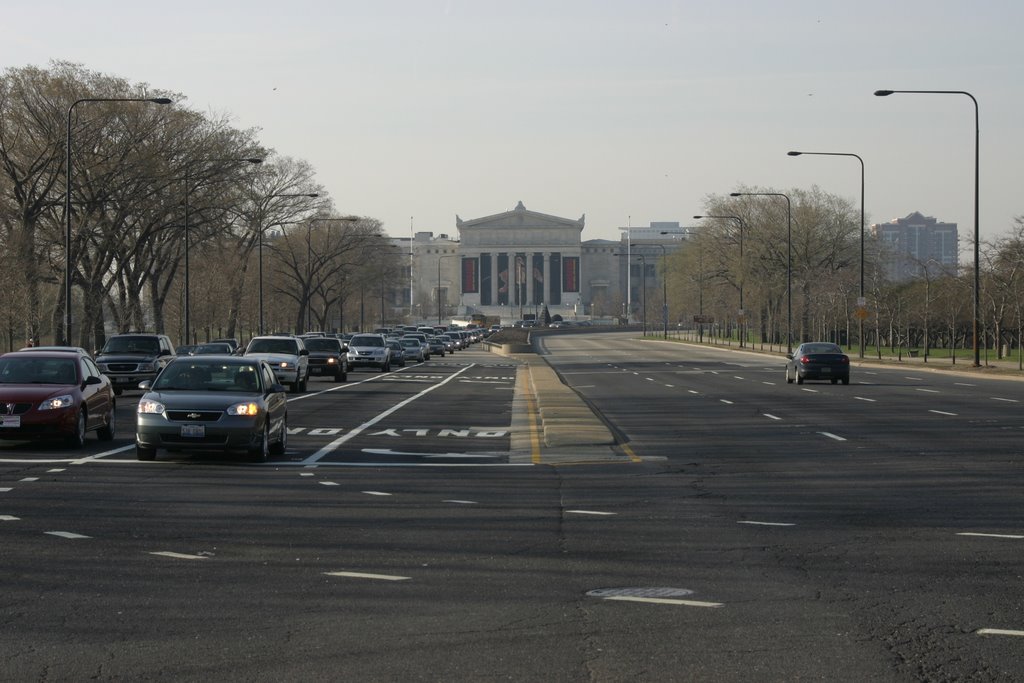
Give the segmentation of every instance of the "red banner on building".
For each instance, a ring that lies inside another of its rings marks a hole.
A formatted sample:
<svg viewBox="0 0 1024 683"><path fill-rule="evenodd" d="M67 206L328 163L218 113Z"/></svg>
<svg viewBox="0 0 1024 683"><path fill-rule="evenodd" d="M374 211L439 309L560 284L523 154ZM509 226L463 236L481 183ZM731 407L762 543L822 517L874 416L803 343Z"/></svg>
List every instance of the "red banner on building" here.
<svg viewBox="0 0 1024 683"><path fill-rule="evenodd" d="M563 285L562 290L565 292L579 292L579 257L563 257L562 261L563 267Z"/></svg>
<svg viewBox="0 0 1024 683"><path fill-rule="evenodd" d="M479 293L479 260L476 258L462 258L462 293Z"/></svg>

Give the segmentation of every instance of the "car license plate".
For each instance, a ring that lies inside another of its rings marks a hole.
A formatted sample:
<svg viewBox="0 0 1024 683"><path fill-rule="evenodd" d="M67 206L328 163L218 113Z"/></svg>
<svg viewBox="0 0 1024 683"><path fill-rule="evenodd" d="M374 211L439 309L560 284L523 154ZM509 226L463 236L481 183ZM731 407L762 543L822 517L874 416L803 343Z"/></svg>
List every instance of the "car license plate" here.
<svg viewBox="0 0 1024 683"><path fill-rule="evenodd" d="M135 378L129 377L116 377L115 382L119 384L132 384Z"/></svg>
<svg viewBox="0 0 1024 683"><path fill-rule="evenodd" d="M820 371L824 374L828 374L831 372L831 368L829 367L822 367Z"/></svg>
<svg viewBox="0 0 1024 683"><path fill-rule="evenodd" d="M205 425L189 425L181 425L181 436L184 437L201 438L205 436Z"/></svg>
<svg viewBox="0 0 1024 683"><path fill-rule="evenodd" d="M0 418L0 428L20 428L20 415L2 415Z"/></svg>

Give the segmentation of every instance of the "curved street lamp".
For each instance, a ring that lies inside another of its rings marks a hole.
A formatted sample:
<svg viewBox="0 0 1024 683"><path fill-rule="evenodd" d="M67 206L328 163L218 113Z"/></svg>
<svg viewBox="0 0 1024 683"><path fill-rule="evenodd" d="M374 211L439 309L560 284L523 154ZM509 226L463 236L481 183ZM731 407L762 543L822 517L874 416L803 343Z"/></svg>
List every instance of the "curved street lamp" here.
<svg viewBox="0 0 1024 683"><path fill-rule="evenodd" d="M756 192L734 192L730 193L730 197L752 196L783 197L786 201L787 205L787 353L792 353L792 240L791 199L786 193Z"/></svg>
<svg viewBox="0 0 1024 683"><path fill-rule="evenodd" d="M786 155L795 157L805 155L843 156L856 158L860 162L861 171L860 223L860 262L858 310L860 346L859 351L859 358L863 359L865 355L864 326L864 316L866 312L865 283L865 169L863 160L859 155L852 153L822 152L790 151Z"/></svg>
<svg viewBox="0 0 1024 683"><path fill-rule="evenodd" d="M73 102L67 110L65 164L66 183L65 190L65 304L64 339L66 344L71 345L72 327L72 216L71 206L72 184L72 116L74 108L80 103L105 102L148 102L162 105L171 104L172 100L168 98L82 98Z"/></svg>
<svg viewBox="0 0 1024 683"><path fill-rule="evenodd" d="M693 219L728 219L736 221L739 226L739 254L740 258L739 295L740 348L743 348L745 344L745 329L744 290L745 270L744 251L743 247L744 243L745 222L739 216L731 215L695 215Z"/></svg>
<svg viewBox="0 0 1024 683"><path fill-rule="evenodd" d="M973 319L972 323L973 333L973 367L980 367L979 331L980 325L980 242L979 219L979 183L980 167L979 144L980 139L979 124L979 106L975 97L967 91L951 90L889 90L875 90L874 96L884 97L894 94L941 94L963 95L971 99L974 106L975 118L975 161L974 184L974 264Z"/></svg>

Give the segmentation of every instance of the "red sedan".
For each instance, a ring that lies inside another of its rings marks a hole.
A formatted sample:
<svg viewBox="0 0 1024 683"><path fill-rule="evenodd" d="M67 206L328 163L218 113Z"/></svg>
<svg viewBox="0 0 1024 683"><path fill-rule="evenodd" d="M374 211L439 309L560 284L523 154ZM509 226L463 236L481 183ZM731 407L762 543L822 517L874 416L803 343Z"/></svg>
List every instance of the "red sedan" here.
<svg viewBox="0 0 1024 683"><path fill-rule="evenodd" d="M115 432L114 393L110 381L99 370L91 358L72 352L43 351L19 352L0 355L0 439L25 440L64 440L73 448L82 448L88 431L95 430L101 441L112 441Z"/></svg>

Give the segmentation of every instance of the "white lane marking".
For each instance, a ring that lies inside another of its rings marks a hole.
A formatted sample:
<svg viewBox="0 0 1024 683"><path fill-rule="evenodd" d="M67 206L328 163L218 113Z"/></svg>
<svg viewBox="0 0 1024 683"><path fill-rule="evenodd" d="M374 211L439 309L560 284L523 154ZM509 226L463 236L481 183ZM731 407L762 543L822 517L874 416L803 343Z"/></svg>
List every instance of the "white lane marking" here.
<svg viewBox="0 0 1024 683"><path fill-rule="evenodd" d="M330 481L320 481L318 482L320 485L329 486L338 486L340 485L336 482Z"/></svg>
<svg viewBox="0 0 1024 683"><path fill-rule="evenodd" d="M374 496L388 497L393 495L390 493L375 491L362 491L362 493L367 495Z"/></svg>
<svg viewBox="0 0 1024 683"><path fill-rule="evenodd" d="M998 635L1018 637L1024 637L1024 631L1018 630L995 629L987 628L983 628L975 632L979 635Z"/></svg>
<svg viewBox="0 0 1024 683"><path fill-rule="evenodd" d="M977 386L975 384L967 383L954 383L955 386L973 387Z"/></svg>
<svg viewBox="0 0 1024 683"><path fill-rule="evenodd" d="M324 574L328 576L344 577L349 578L359 578L390 581L401 581L408 580L412 577L366 573L352 572L345 572L325 572Z"/></svg>
<svg viewBox="0 0 1024 683"><path fill-rule="evenodd" d="M831 433L829 432L818 432L821 434L831 439L838 441L846 441L847 439Z"/></svg>
<svg viewBox="0 0 1024 683"><path fill-rule="evenodd" d="M907 376L903 378L905 379L915 381L925 381L922 379L924 378Z"/></svg>
<svg viewBox="0 0 1024 683"><path fill-rule="evenodd" d="M59 537L67 539L89 539L90 537L85 535L77 534L72 532L58 531L46 531L45 534Z"/></svg>
<svg viewBox="0 0 1024 683"><path fill-rule="evenodd" d="M471 369L476 364L471 364L439 383L435 384L412 396L394 405L361 425L354 428L346 434L326 445L304 460L302 464L311 464L316 463L367 429L381 421L395 412L418 399L456 379L462 374Z"/></svg>
<svg viewBox="0 0 1024 683"><path fill-rule="evenodd" d="M325 389L311 393L306 393L296 396L288 398L287 401L289 403L315 397L334 391L342 390L351 387L358 386L364 383L386 379L394 375L404 371L404 369L390 373L384 373L372 376L360 381L350 381L345 383L334 385Z"/></svg>
<svg viewBox="0 0 1024 683"><path fill-rule="evenodd" d="M378 455L407 456L415 456L429 458L450 458L454 459L463 458L472 458L491 459L504 457L500 455L490 454L455 453L402 452L390 449L362 449L362 452Z"/></svg>
<svg viewBox="0 0 1024 683"><path fill-rule="evenodd" d="M302 477L312 477L316 475L314 473L310 473L304 472L299 474Z"/></svg>
<svg viewBox="0 0 1024 683"><path fill-rule="evenodd" d="M916 388L916 391L928 393L940 393L940 391L938 390L922 388Z"/></svg>
<svg viewBox="0 0 1024 683"><path fill-rule="evenodd" d="M877 402L876 399L867 398L865 397L855 396L854 399L869 402Z"/></svg>
<svg viewBox="0 0 1024 683"><path fill-rule="evenodd" d="M594 515L592 516L614 516L618 514L613 512L594 511L586 510L566 510L567 514Z"/></svg>
<svg viewBox="0 0 1024 683"><path fill-rule="evenodd" d="M47 470L47 473L60 473L66 471L66 468L54 468Z"/></svg>
<svg viewBox="0 0 1024 683"><path fill-rule="evenodd" d="M768 418L774 420L780 420L783 419L779 417L772 414L764 413L763 415Z"/></svg>
<svg viewBox="0 0 1024 683"><path fill-rule="evenodd" d="M197 555L180 553L169 551L156 551L148 553L155 556L160 556L175 559L202 560L209 559L209 556L203 555Z"/></svg>
<svg viewBox="0 0 1024 683"><path fill-rule="evenodd" d="M864 374L871 375L876 375L879 373L875 372L864 371Z"/></svg>
<svg viewBox="0 0 1024 683"><path fill-rule="evenodd" d="M775 386L776 383L773 382L763 381L762 384L770 386Z"/></svg>
<svg viewBox="0 0 1024 683"><path fill-rule="evenodd" d="M18 481L23 482L34 482L39 481L39 477L27 477L20 480Z"/></svg>
<svg viewBox="0 0 1024 683"><path fill-rule="evenodd" d="M9 492L13 490L13 488L11 487L2 487L4 488L0 488L0 492Z"/></svg>
<svg viewBox="0 0 1024 683"><path fill-rule="evenodd" d="M932 409L927 412L948 416L956 416L959 414L955 413L937 410Z"/></svg>
<svg viewBox="0 0 1024 683"><path fill-rule="evenodd" d="M720 399L720 403L721 402L725 404L731 405L735 404L732 401L724 399Z"/></svg>
<svg viewBox="0 0 1024 683"><path fill-rule="evenodd" d="M998 397L991 397L990 396L991 400L1006 402L1014 403L1018 403L1019 401L1015 399L1011 399Z"/></svg>
<svg viewBox="0 0 1024 683"><path fill-rule="evenodd" d="M635 602L641 603L675 605L684 606L714 608L722 607L724 603L719 603L698 601L677 599L659 598L649 598L633 596L610 596L603 598L604 600Z"/></svg>
<svg viewBox="0 0 1024 683"><path fill-rule="evenodd" d="M447 499L442 501L442 502L446 503L466 505L474 505L479 504L475 501L467 500L451 499Z"/></svg>
<svg viewBox="0 0 1024 683"><path fill-rule="evenodd" d="M654 378L648 377L646 378L644 378L648 381L655 381Z"/></svg>
<svg viewBox="0 0 1024 683"><path fill-rule="evenodd" d="M669 384L665 384L664 386L668 388L675 388L675 385ZM582 387L577 387L580 388Z"/></svg>
<svg viewBox="0 0 1024 683"><path fill-rule="evenodd" d="M790 527L797 526L793 523L786 523L766 522L747 520L741 520L736 523L741 524L764 526L781 527Z"/></svg>
<svg viewBox="0 0 1024 683"><path fill-rule="evenodd" d="M20 521L20 518L15 516L9 515L0 515L0 521Z"/></svg>
<svg viewBox="0 0 1024 683"><path fill-rule="evenodd" d="M700 393L699 392L695 390L688 390L688 393L696 395Z"/></svg>
<svg viewBox="0 0 1024 683"><path fill-rule="evenodd" d="M977 537L992 538L996 538L1018 540L1024 539L1024 535L999 534L970 532L962 532L955 534L959 536Z"/></svg>
<svg viewBox="0 0 1024 683"><path fill-rule="evenodd" d="M75 459L70 461L70 464L75 465L81 465L93 461L101 459L107 456L112 455L126 451L135 449L135 444L133 443L128 445L82 458Z"/></svg>
<svg viewBox="0 0 1024 683"><path fill-rule="evenodd" d="M745 378L740 376L734 376L735 379L740 380L745 380Z"/></svg>
<svg viewBox="0 0 1024 683"><path fill-rule="evenodd" d="M813 393L820 393L816 390L815 390L807 388L802 388L801 390L806 392Z"/></svg>

